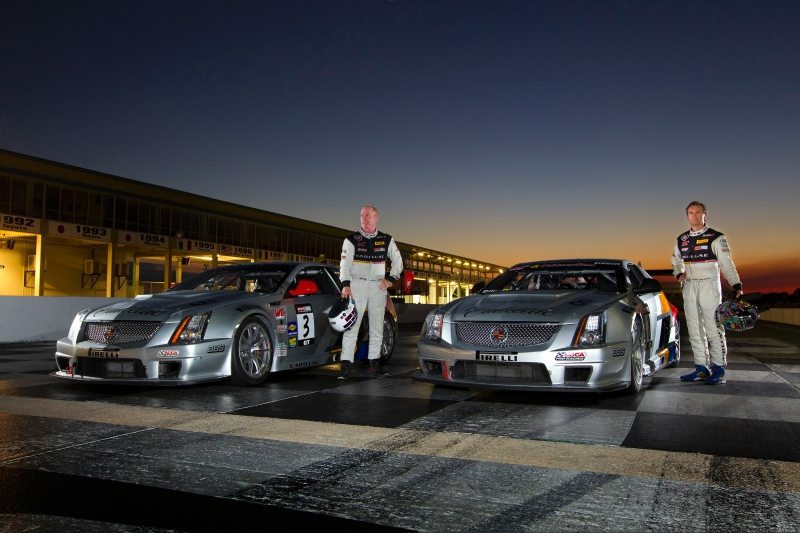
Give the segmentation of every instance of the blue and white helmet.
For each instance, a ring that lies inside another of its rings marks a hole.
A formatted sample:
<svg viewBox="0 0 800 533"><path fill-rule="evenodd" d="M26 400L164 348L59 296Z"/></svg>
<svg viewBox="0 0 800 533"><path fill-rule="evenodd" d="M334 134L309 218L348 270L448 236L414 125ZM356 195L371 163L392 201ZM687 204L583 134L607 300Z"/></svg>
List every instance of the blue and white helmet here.
<svg viewBox="0 0 800 533"><path fill-rule="evenodd" d="M332 328L337 331L342 332L349 330L356 322L358 314L356 307L355 302L352 298L341 298L331 308L328 314L329 321Z"/></svg>
<svg viewBox="0 0 800 533"><path fill-rule="evenodd" d="M715 312L717 323L727 330L736 331L742 331L752 329L760 314L757 307L744 300L726 300L718 306Z"/></svg>

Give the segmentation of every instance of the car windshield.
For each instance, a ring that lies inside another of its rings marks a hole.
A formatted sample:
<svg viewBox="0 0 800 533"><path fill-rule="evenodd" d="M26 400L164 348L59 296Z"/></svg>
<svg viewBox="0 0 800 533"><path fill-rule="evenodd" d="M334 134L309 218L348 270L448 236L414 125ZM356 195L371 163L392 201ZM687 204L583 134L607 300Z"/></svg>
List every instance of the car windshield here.
<svg viewBox="0 0 800 533"><path fill-rule="evenodd" d="M170 291L186 290L203 291L236 291L266 293L275 292L290 272L288 267L276 267L274 268L265 268L256 270L231 268L210 270L191 277L170 289Z"/></svg>
<svg viewBox="0 0 800 533"><path fill-rule="evenodd" d="M540 265L531 265L525 267L510 269L490 282L482 292L548 291L579 290L607 292L620 292L620 280L624 279L620 268L612 266Z"/></svg>

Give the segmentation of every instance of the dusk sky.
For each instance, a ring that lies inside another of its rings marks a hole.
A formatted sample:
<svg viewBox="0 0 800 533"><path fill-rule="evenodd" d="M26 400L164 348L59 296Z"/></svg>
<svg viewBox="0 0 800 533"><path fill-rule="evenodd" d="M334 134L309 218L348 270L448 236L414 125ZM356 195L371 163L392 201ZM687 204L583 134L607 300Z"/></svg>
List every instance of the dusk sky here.
<svg viewBox="0 0 800 533"><path fill-rule="evenodd" d="M687 227L684 209L692 199L706 202L710 226L727 234L746 292L796 289L800 279L800 1L463 1L407 0L166 1L0 0L0 148L343 228L357 229L360 205L373 202L381 210L380 228L403 242L499 264L564 257L622 257L641 261L646 269L668 269L674 240Z"/></svg>

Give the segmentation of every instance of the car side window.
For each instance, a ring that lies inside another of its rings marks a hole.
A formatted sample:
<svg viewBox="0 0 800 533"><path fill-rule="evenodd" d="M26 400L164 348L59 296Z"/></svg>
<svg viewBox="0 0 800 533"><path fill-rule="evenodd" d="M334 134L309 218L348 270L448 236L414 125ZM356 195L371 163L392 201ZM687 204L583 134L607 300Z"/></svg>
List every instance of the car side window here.
<svg viewBox="0 0 800 533"><path fill-rule="evenodd" d="M295 278L287 290L287 297L294 298L308 295L331 294L338 294L340 291L338 287L328 274L326 270L321 268L313 268L301 271Z"/></svg>
<svg viewBox="0 0 800 533"><path fill-rule="evenodd" d="M253 280L253 287L251 291L261 293L269 293L275 291L277 287L277 280L273 277L260 277Z"/></svg>
<svg viewBox="0 0 800 533"><path fill-rule="evenodd" d="M628 268L629 278L631 285L635 288L639 288L646 276L643 273L638 266L631 264Z"/></svg>

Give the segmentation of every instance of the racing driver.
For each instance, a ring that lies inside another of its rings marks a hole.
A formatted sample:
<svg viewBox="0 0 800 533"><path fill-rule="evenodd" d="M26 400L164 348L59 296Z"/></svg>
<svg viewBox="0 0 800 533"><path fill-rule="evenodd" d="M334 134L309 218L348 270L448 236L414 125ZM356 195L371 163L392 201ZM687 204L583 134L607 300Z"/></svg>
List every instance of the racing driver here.
<svg viewBox="0 0 800 533"><path fill-rule="evenodd" d="M705 204L694 200L685 208L690 229L677 237L672 257L673 273L681 284L685 314L690 342L694 355L695 370L683 375L679 379L686 381L704 380L707 384L725 383L726 343L724 330L716 321L715 311L721 303L721 290L720 271L731 287L737 300L742 294L742 285L724 234L705 225L707 214Z"/></svg>
<svg viewBox="0 0 800 533"><path fill-rule="evenodd" d="M377 208L371 205L364 205L360 212L360 230L344 238L340 264L340 277L343 287L341 294L342 298L353 297L358 313L355 325L344 333L342 342L340 379L346 379L354 357L358 333L365 309L368 313L369 333L368 353L369 365L368 373L372 375L385 375L380 366L380 352L382 343L384 314L386 305L387 291L400 277L403 267L402 257L392 236L377 230L379 215ZM387 277L386 264L387 257L391 262L391 268Z"/></svg>

